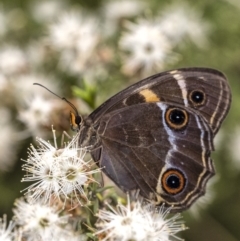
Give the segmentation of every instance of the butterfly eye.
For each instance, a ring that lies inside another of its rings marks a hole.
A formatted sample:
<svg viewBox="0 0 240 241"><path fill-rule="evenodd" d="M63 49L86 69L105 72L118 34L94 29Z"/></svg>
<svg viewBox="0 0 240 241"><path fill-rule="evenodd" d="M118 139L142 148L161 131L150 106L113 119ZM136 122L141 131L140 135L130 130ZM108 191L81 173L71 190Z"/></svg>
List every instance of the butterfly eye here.
<svg viewBox="0 0 240 241"><path fill-rule="evenodd" d="M168 126L172 129L179 130L183 128L187 125L188 121L188 115L186 111L179 108L170 108L166 111L165 118L166 122Z"/></svg>
<svg viewBox="0 0 240 241"><path fill-rule="evenodd" d="M82 121L82 117L78 115L76 115L72 112L70 112L70 121L71 129L74 131L79 130L79 127Z"/></svg>
<svg viewBox="0 0 240 241"><path fill-rule="evenodd" d="M184 189L185 185L185 177L181 171L174 169L170 169L163 173L161 183L162 181L162 187L164 191L168 194L174 195L179 193Z"/></svg>
<svg viewBox="0 0 240 241"><path fill-rule="evenodd" d="M82 120L81 116L77 115L79 116L75 116L75 124L79 126L81 124Z"/></svg>
<svg viewBox="0 0 240 241"><path fill-rule="evenodd" d="M200 106L204 104L205 102L206 97L204 92L201 90L194 90L190 93L189 98L190 96L190 101L196 106Z"/></svg>

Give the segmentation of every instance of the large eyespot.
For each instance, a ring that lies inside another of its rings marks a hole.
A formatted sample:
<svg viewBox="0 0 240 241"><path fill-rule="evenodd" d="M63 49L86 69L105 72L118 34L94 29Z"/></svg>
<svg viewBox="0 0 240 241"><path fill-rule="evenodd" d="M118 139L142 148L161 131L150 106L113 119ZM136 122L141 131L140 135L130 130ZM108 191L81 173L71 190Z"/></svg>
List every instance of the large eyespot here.
<svg viewBox="0 0 240 241"><path fill-rule="evenodd" d="M172 129L179 130L183 128L187 125L188 121L188 114L185 110L178 108L168 108L165 115L165 119L168 126Z"/></svg>
<svg viewBox="0 0 240 241"><path fill-rule="evenodd" d="M185 187L186 181L185 177L183 173L176 169L169 169L163 173L161 181L163 190L168 194L173 195L175 195L183 191L184 187Z"/></svg>
<svg viewBox="0 0 240 241"><path fill-rule="evenodd" d="M200 106L204 105L206 98L206 97L205 93L201 90L194 90L190 92L189 97L190 101L192 102L194 106Z"/></svg>

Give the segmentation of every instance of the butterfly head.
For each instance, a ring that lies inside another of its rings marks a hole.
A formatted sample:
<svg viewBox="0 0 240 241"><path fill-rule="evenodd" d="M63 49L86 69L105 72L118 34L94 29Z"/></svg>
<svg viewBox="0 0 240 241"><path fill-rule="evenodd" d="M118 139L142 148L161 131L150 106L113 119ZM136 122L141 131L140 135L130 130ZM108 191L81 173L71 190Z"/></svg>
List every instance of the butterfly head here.
<svg viewBox="0 0 240 241"><path fill-rule="evenodd" d="M75 113L74 114L71 110L70 112L70 125L72 130L75 131L79 131L80 129L81 124L83 119L77 112Z"/></svg>
<svg viewBox="0 0 240 241"><path fill-rule="evenodd" d="M83 118L79 115L76 107L64 97L61 97L55 93L50 90L46 87L38 83L34 83L33 85L37 85L45 89L54 95L63 100L73 109L75 113L74 114L71 110L70 115L70 123L71 129L75 131L79 131L80 129L80 128Z"/></svg>

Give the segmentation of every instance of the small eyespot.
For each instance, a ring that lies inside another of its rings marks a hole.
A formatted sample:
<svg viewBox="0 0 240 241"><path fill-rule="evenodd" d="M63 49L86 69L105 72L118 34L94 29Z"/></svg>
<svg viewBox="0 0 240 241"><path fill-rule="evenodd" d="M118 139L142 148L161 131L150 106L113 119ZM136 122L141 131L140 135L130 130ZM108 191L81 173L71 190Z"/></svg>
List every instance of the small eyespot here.
<svg viewBox="0 0 240 241"><path fill-rule="evenodd" d="M173 195L175 195L183 191L184 188L186 183L185 177L183 173L178 170L174 169L169 169L163 173L161 181L163 190L168 194Z"/></svg>
<svg viewBox="0 0 240 241"><path fill-rule="evenodd" d="M189 98L190 100L193 104L193 105L197 106L201 106L204 105L206 98L206 97L205 93L201 90L194 90L190 92Z"/></svg>
<svg viewBox="0 0 240 241"><path fill-rule="evenodd" d="M178 108L170 108L166 111L165 118L166 122L168 126L172 129L178 130L182 129L187 125L188 121L188 114L185 110Z"/></svg>

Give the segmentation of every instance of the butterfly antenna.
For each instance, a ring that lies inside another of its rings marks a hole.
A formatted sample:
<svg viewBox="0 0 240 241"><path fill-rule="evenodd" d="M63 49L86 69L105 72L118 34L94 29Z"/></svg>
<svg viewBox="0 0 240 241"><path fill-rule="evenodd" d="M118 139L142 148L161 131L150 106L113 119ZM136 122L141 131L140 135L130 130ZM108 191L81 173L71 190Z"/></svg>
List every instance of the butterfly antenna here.
<svg viewBox="0 0 240 241"><path fill-rule="evenodd" d="M33 83L33 85L37 85L45 89L54 95L63 100L67 103L68 103L71 108L75 111L76 116L79 116L78 112L76 107L64 97L62 97L53 92L46 87L38 83Z"/></svg>

